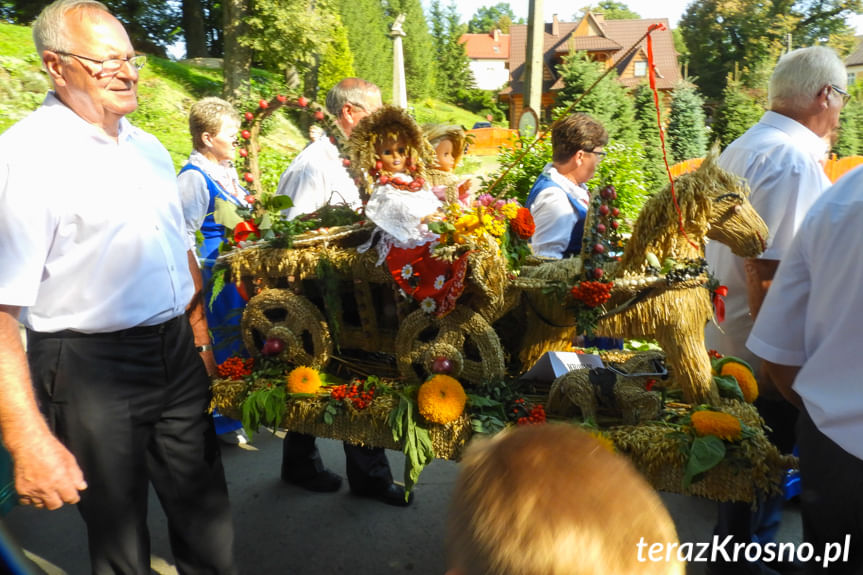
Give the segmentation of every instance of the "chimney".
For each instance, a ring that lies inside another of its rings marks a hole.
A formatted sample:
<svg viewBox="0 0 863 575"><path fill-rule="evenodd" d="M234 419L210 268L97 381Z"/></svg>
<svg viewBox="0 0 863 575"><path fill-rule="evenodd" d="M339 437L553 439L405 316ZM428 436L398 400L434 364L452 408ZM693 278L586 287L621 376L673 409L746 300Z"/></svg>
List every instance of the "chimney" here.
<svg viewBox="0 0 863 575"><path fill-rule="evenodd" d="M558 15L554 13L552 19L551 36L557 37L560 35Z"/></svg>
<svg viewBox="0 0 863 575"><path fill-rule="evenodd" d="M495 43L499 42L500 40L501 30L499 29L494 29L493 32L493 39Z"/></svg>

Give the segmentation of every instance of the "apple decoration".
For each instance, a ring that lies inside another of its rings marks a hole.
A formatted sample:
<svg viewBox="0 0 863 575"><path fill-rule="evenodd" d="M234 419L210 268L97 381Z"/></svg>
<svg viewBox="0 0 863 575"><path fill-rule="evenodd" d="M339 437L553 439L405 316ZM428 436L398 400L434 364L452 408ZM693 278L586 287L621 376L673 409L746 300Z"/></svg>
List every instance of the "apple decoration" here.
<svg viewBox="0 0 863 575"><path fill-rule="evenodd" d="M599 223L598 225L597 223L597 232L601 234L604 234L606 231L606 227L603 223Z"/></svg>
<svg viewBox="0 0 863 575"><path fill-rule="evenodd" d="M613 217L617 217L618 216L620 212L618 208L616 207L615 207L611 209L611 214Z"/></svg>
<svg viewBox="0 0 863 575"><path fill-rule="evenodd" d="M240 148L239 151L239 155L244 158L248 156L248 150L244 148Z"/></svg>
<svg viewBox="0 0 863 575"><path fill-rule="evenodd" d="M314 114L314 118L318 121L322 121L324 118L324 112L321 110L317 110Z"/></svg>
<svg viewBox="0 0 863 575"><path fill-rule="evenodd" d="M247 121L252 121L254 118L254 114L251 112L245 112L244 117Z"/></svg>
<svg viewBox="0 0 863 575"><path fill-rule="evenodd" d="M249 140L251 136L251 132L248 130L243 130L241 133L242 138Z"/></svg>
<svg viewBox="0 0 863 575"><path fill-rule="evenodd" d="M268 108L269 104L266 100L262 99L260 100L259 101L259 106L261 109L265 109Z"/></svg>
<svg viewBox="0 0 863 575"><path fill-rule="evenodd" d="M308 104L308 100L304 96L300 96L299 98L298 96L297 102L300 107L305 108Z"/></svg>
<svg viewBox="0 0 863 575"><path fill-rule="evenodd" d="M453 366L452 361L448 358L439 356L434 359L431 368L433 373L440 374L447 374L452 372Z"/></svg>
<svg viewBox="0 0 863 575"><path fill-rule="evenodd" d="M254 181L254 177L250 172L246 172L245 174L244 172L244 180L249 183L251 183Z"/></svg>
<svg viewBox="0 0 863 575"><path fill-rule="evenodd" d="M285 348L285 344L283 340L276 338L270 338L265 341L261 349L261 353L266 356L272 356L280 354Z"/></svg>
<svg viewBox="0 0 863 575"><path fill-rule="evenodd" d="M596 280L597 280L601 279L604 273L604 269L598 267L593 269L593 275Z"/></svg>
<svg viewBox="0 0 863 575"><path fill-rule="evenodd" d="M607 205L603 204L599 206L599 212L602 216L606 216L608 215L610 211Z"/></svg>
<svg viewBox="0 0 863 575"><path fill-rule="evenodd" d="M279 102L283 104L287 101L287 97L281 94L277 94L276 98Z"/></svg>

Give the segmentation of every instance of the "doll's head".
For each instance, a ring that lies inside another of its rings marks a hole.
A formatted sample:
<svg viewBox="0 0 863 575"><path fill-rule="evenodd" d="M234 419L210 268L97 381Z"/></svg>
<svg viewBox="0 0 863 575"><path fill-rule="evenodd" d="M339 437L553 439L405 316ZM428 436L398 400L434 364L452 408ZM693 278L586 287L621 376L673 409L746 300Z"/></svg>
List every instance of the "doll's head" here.
<svg viewBox="0 0 863 575"><path fill-rule="evenodd" d="M458 164L464 150L466 139L465 131L461 126L453 125L434 124L423 126L424 134L435 150L436 160L434 168L444 172L452 172Z"/></svg>
<svg viewBox="0 0 863 575"><path fill-rule="evenodd" d="M367 184L370 188L380 176L398 173L404 173L415 178L424 178L426 167L434 156L434 152L423 136L420 128L404 109L395 106L385 105L361 120L351 133L348 143L348 149L351 165L363 172Z"/></svg>

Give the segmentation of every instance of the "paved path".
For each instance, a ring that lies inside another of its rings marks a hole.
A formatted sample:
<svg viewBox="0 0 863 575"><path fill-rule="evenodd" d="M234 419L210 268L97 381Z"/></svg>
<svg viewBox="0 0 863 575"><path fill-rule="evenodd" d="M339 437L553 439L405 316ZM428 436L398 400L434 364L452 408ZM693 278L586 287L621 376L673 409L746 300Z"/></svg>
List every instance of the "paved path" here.
<svg viewBox="0 0 863 575"><path fill-rule="evenodd" d="M436 460L422 472L414 504L408 508L395 508L350 495L346 485L336 494L315 494L281 483L278 477L281 452L281 440L266 432L255 436L253 446L248 448L226 447L223 451L237 534L237 556L244 575L331 575L335 574L368 575L410 574L423 575L444 575L445 565L442 550L443 527L448 500L459 467L455 462ZM75 509L67 507L55 512L16 508L4 521L7 529L39 566L50 575L76 575L89 573L85 528ZM716 505L703 499L662 494L676 522L681 541L709 541ZM174 575L163 515L153 494L150 509L153 570L160 575ZM344 477L344 455L339 441L318 440L326 464ZM782 541L800 541L800 522L797 510L791 507L779 535ZM401 477L404 456L390 450L389 455L395 476ZM688 570L688 575L701 575L704 571L702 565L692 564Z"/></svg>

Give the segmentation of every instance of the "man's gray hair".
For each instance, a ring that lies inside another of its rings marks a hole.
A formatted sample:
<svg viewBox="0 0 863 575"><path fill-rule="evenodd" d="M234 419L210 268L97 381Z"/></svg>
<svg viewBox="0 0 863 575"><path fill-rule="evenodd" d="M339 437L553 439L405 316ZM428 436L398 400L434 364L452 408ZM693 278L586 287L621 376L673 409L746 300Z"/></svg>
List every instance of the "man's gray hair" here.
<svg viewBox="0 0 863 575"><path fill-rule="evenodd" d="M45 7L34 22L32 32L34 43L40 58L44 50L61 51L68 51L72 48L70 39L66 36L65 29L66 25L65 18L70 11L77 10L100 11L110 14L109 9L103 3L96 0L58 0Z"/></svg>
<svg viewBox="0 0 863 575"><path fill-rule="evenodd" d="M834 84L843 89L847 86L847 72L844 64L833 49L822 46L814 46L794 50L783 55L779 60L771 76L768 91L769 109L776 107L794 111L807 107L821 90L827 85Z"/></svg>
<svg viewBox="0 0 863 575"><path fill-rule="evenodd" d="M374 111L367 109L369 97L379 94L380 90L375 84L359 78L345 78L328 91L326 98L326 107L329 113L338 118L344 105L348 103L358 105L363 108L368 112Z"/></svg>

